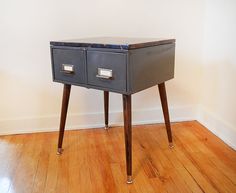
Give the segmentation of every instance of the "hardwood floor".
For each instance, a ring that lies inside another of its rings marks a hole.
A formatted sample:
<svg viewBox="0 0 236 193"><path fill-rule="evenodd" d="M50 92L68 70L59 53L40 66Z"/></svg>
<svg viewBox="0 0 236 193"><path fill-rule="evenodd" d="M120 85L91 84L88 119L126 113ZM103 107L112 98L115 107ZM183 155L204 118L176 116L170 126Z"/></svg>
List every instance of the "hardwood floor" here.
<svg viewBox="0 0 236 193"><path fill-rule="evenodd" d="M58 132L19 135L3 136L0 137L0 193L116 193L166 193L209 192L207 193L222 192L236 193L236 152L225 144L196 121L172 124L174 146L173 150L168 148L168 141L164 124L133 126L133 165L134 183L130 185L126 184L125 150L124 145L123 127L116 127L112 128L107 131L103 129L96 129L72 131L66 131L64 139L64 153L60 156L56 155Z"/></svg>

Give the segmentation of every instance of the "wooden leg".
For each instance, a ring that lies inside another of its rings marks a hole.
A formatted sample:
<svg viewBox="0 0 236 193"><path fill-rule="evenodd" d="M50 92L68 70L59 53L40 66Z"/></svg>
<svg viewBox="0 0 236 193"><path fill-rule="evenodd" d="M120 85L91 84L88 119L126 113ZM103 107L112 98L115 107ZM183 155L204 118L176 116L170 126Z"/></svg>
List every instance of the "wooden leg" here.
<svg viewBox="0 0 236 193"><path fill-rule="evenodd" d="M162 107L165 123L166 128L167 132L168 139L169 143L169 147L172 148L173 148L172 137L171 127L170 123L168 107L167 96L166 94L165 83L160 83L162 84L158 84L158 85L160 96Z"/></svg>
<svg viewBox="0 0 236 193"><path fill-rule="evenodd" d="M126 160L127 178L127 182L128 184L132 183L132 130L131 113L131 95L124 95L123 93L123 106L124 124L124 130L125 142L126 156Z"/></svg>
<svg viewBox="0 0 236 193"><path fill-rule="evenodd" d="M104 91L104 109L105 123L105 129L108 129L109 128L108 124L108 120L109 112L108 114L109 108L109 92L108 91Z"/></svg>
<svg viewBox="0 0 236 193"><path fill-rule="evenodd" d="M65 84L64 85L63 95L61 111L60 124L59 136L58 143L58 149L57 154L61 154L63 149L62 150L62 146L64 134L65 125L67 113L69 100L70 95L71 85Z"/></svg>

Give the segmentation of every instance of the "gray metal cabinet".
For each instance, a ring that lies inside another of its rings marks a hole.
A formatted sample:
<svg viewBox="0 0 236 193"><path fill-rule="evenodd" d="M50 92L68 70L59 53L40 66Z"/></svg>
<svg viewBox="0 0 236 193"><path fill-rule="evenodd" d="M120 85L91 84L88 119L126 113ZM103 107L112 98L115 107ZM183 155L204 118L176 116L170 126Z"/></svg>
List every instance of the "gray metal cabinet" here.
<svg viewBox="0 0 236 193"><path fill-rule="evenodd" d="M84 86L84 87L110 91L125 94L132 94L166 81L174 77L175 41L168 41L167 43L163 44L137 48L129 50L121 49L93 47L84 47L76 46L76 44L60 44L57 42L51 43L52 68L54 81L69 84Z"/></svg>
<svg viewBox="0 0 236 193"><path fill-rule="evenodd" d="M52 70L53 80L64 84L60 124L60 129L58 143L58 154L62 154L62 145L70 93L71 85L75 85L102 90L104 91L104 112L105 128L108 129L108 122L109 92L122 93L123 103L124 125L127 183L132 183L132 124L131 119L132 115L131 102L131 95L135 93L153 86L158 85L167 133L170 148L173 147L170 121L169 116L166 92L165 85L165 81L172 79L174 76L175 45L175 39L154 39L132 38L95 38L61 41L54 41L50 43L51 47Z"/></svg>

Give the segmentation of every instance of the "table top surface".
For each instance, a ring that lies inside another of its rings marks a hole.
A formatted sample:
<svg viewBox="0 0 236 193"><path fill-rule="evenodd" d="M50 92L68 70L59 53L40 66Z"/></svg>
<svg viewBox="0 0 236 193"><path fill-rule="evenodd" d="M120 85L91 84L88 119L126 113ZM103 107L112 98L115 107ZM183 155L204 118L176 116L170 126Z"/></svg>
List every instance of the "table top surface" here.
<svg viewBox="0 0 236 193"><path fill-rule="evenodd" d="M55 41L51 41L50 44L54 46L69 46L82 47L103 48L124 49L126 50L135 49L147 47L160 45L172 43L175 43L175 39L154 38L140 38L120 37L93 37L93 38L73 39L69 40Z"/></svg>

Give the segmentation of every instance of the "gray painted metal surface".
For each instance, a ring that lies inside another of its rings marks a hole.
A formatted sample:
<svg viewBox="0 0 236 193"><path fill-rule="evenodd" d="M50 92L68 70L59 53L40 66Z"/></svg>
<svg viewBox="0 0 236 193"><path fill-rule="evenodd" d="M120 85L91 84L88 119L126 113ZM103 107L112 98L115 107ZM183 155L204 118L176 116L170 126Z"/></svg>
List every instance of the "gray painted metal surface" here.
<svg viewBox="0 0 236 193"><path fill-rule="evenodd" d="M165 44L128 50L103 48L99 48L62 46L51 45L52 66L53 74L53 80L57 82L81 86L125 94L132 94L148 88L171 79L174 77L175 44L174 43ZM112 70L112 79L97 77L98 72L98 68L100 68ZM68 64L68 69L71 70L70 65L74 65L73 73L66 73L63 69L64 64Z"/></svg>
<svg viewBox="0 0 236 193"><path fill-rule="evenodd" d="M126 59L126 54L113 52L93 51L87 51L87 63L88 83L89 85L100 86L106 88L113 88L113 89L118 91L125 92L127 91L126 84L126 70L127 66ZM113 76L109 79L104 78L100 77L97 77L98 71L99 68L104 70L104 72L110 70Z"/></svg>
<svg viewBox="0 0 236 193"><path fill-rule="evenodd" d="M56 80L70 82L73 84L76 83L86 83L87 76L86 69L86 65L85 61L86 57L86 53L84 50L80 49L68 48L70 49L60 48L55 48L51 50L53 51L52 52L53 60L52 58L53 64L53 71L54 81L58 81ZM73 66L73 72L69 73L66 72L62 67L67 65L69 66L69 65Z"/></svg>

